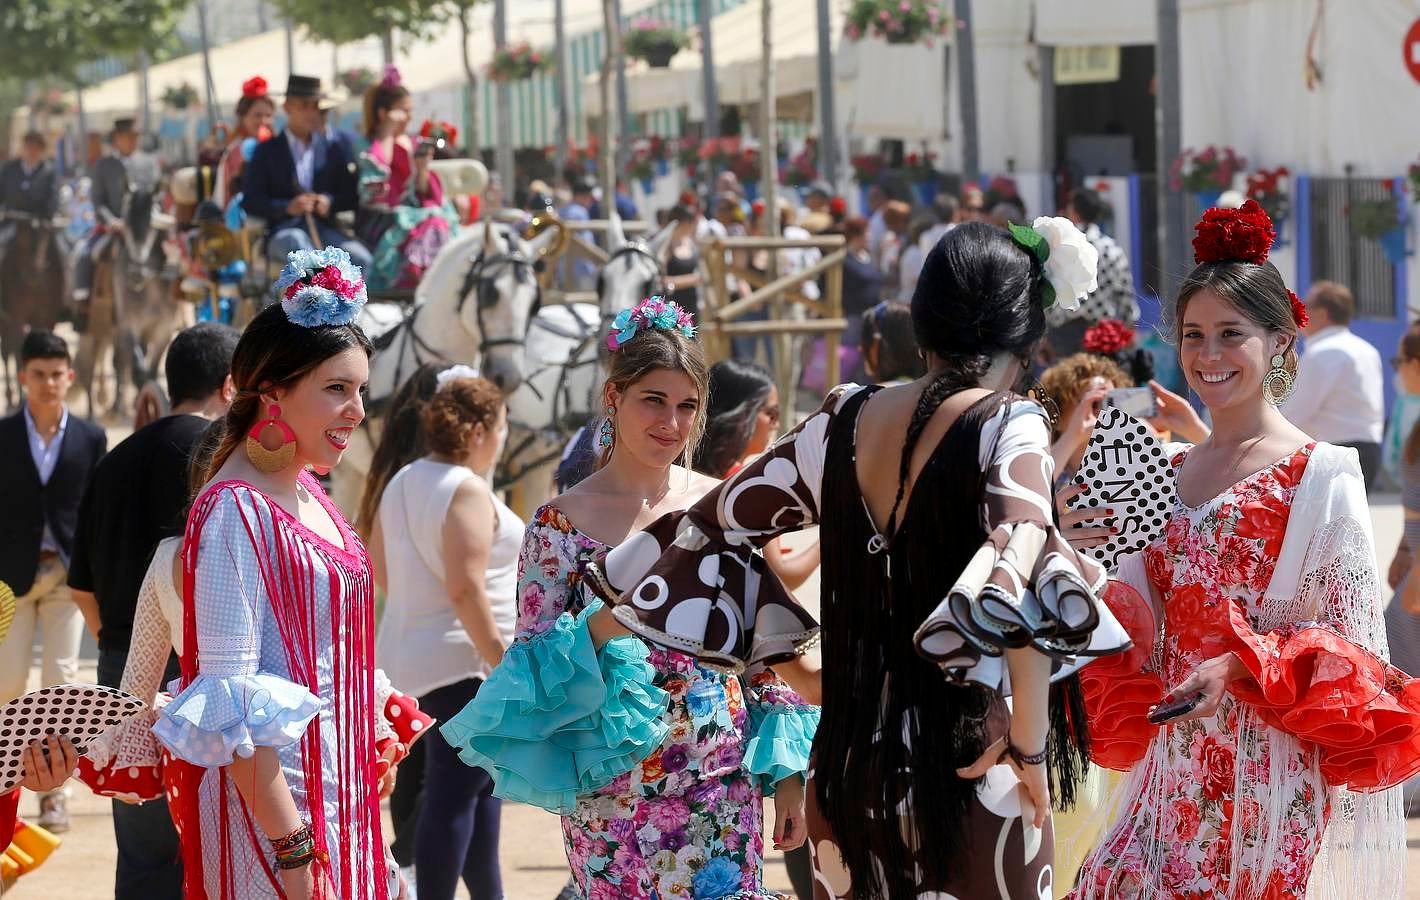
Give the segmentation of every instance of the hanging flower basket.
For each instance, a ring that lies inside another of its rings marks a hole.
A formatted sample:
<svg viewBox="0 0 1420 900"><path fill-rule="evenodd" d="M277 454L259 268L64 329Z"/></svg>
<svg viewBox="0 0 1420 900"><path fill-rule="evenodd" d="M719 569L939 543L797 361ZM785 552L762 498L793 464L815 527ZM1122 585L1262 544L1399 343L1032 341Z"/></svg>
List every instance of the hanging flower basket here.
<svg viewBox="0 0 1420 900"><path fill-rule="evenodd" d="M1407 222L1401 208L1400 199L1395 192L1397 185L1395 179L1388 179L1383 183L1386 194L1380 198L1357 201L1349 205L1346 212L1352 230L1363 237L1370 238L1378 243L1388 261L1393 265L1401 265L1411 253L1407 246L1406 226Z"/></svg>
<svg viewBox="0 0 1420 900"><path fill-rule="evenodd" d="M855 180L861 185L867 185L876 181L886 168L886 162L882 154L862 154L851 158L850 162L853 168Z"/></svg>
<svg viewBox="0 0 1420 900"><path fill-rule="evenodd" d="M373 68L361 66L340 71L338 78L342 86L352 95L360 95L377 82L378 76Z"/></svg>
<svg viewBox="0 0 1420 900"><path fill-rule="evenodd" d="M1211 193L1214 200L1223 191L1231 187L1234 176L1246 166L1245 158L1238 156L1231 147L1219 148L1211 145L1201 150L1185 149L1171 166L1170 179L1171 190L1186 191L1196 194Z"/></svg>
<svg viewBox="0 0 1420 900"><path fill-rule="evenodd" d="M524 42L519 44L507 46L496 50L488 71L489 78L499 82L524 80L551 68L554 61L540 52L535 50L528 43Z"/></svg>
<svg viewBox="0 0 1420 900"><path fill-rule="evenodd" d="M163 106L171 110L180 111L196 106L200 100L197 89L189 83L185 82L181 84L165 88L161 96L161 102Z"/></svg>
<svg viewBox="0 0 1420 900"><path fill-rule="evenodd" d="M1284 165L1274 170L1258 170L1247 177L1246 191L1248 198L1256 200L1272 220L1277 234L1273 247L1287 246L1284 237L1284 226L1290 216L1291 196L1285 189L1283 180L1291 174Z"/></svg>
<svg viewBox="0 0 1420 900"><path fill-rule="evenodd" d="M668 67L672 58L682 49L690 46L690 37L687 32L659 19L644 15L633 21L624 38L624 52L629 57L645 60L650 67L661 68Z"/></svg>
<svg viewBox="0 0 1420 900"><path fill-rule="evenodd" d="M740 153L729 160L728 167L737 177L742 184L753 183L757 185L762 176L761 160L758 150L751 148L745 148Z"/></svg>
<svg viewBox="0 0 1420 900"><path fill-rule="evenodd" d="M929 47L952 27L953 18L940 0L853 0L846 13L844 36L852 42L868 37L880 38L891 44L915 44L924 41Z"/></svg>

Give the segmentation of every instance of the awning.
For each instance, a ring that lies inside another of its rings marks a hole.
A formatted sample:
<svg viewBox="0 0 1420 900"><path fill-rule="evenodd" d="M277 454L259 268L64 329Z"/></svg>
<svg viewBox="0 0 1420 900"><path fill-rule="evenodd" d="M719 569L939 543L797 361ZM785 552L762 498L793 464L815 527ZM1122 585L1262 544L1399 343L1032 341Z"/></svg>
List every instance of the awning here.
<svg viewBox="0 0 1420 900"><path fill-rule="evenodd" d="M758 2L740 4L712 18L711 26L719 99L723 104L750 104L761 98L760 65L762 54L761 7ZM776 91L781 97L817 90L817 0L776 0L772 6ZM627 76L628 104L631 113L645 113L688 105L691 119L703 119L703 92L701 86L702 57L696 48L687 48L673 58L669 68L654 69L639 61L629 65ZM592 73L582 80L583 112L593 116L601 114L598 73ZM837 48L844 18L840 3L830 4L832 45Z"/></svg>
<svg viewBox="0 0 1420 900"><path fill-rule="evenodd" d="M1036 20L1036 44L1058 46L1146 45L1156 43L1156 3L1143 0L1035 0Z"/></svg>

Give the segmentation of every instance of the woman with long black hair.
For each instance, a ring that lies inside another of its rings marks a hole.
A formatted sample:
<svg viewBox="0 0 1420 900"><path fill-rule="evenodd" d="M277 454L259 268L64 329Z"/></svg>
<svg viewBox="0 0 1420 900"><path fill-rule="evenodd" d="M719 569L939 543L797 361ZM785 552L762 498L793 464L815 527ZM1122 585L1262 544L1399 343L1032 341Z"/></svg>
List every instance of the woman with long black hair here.
<svg viewBox="0 0 1420 900"><path fill-rule="evenodd" d="M623 628L723 667L783 664L802 652L818 630L751 551L779 534L821 523L824 703L807 803L818 899L919 896L928 891L973 898L1038 898L1052 887L1051 785L1068 803L1083 773L1083 708L1070 672L1084 657L1118 652L1129 640L1100 597L1104 571L1069 548L1052 523L1049 429L1041 408L1013 392L1044 333L1044 307L1053 300L1069 305L1093 286L1096 256L1066 220L1040 219L1033 228L965 224L947 235L929 254L912 302L913 322L929 371L906 385L837 389L818 412L685 513L666 516L587 567L587 585L616 604L593 616L593 627Z"/></svg>

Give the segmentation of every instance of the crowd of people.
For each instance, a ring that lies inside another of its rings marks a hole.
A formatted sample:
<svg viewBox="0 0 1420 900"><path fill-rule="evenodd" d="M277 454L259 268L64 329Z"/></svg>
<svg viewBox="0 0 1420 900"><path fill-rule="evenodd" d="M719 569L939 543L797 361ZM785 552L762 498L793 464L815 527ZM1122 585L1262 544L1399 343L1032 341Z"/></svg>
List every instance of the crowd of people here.
<svg viewBox="0 0 1420 900"><path fill-rule="evenodd" d="M207 322L179 333L164 360L170 412L108 450L105 431L69 413L70 348L58 335L31 330L19 358L25 404L0 424L15 461L3 477L13 509L0 528L0 578L16 591L16 616L0 647L0 703L24 694L37 638L45 687L75 681L83 629L99 642L98 682L139 697L146 709L80 749L51 735L24 750L22 787L39 794L38 829L63 833L70 772L113 802L116 898L389 900L504 897L499 851L503 800L535 805L559 816L572 898L777 898L763 876L768 848L782 851L800 898L1069 896L1070 900L1401 896L1405 847L1401 790L1420 770L1420 577L1411 578L1420 493L1420 324L1406 333L1392 362L1402 394L1385 431L1380 354L1348 329L1357 304L1345 286L1321 281L1298 299L1266 256L1275 232L1258 205L1209 210L1197 226L1196 265L1169 304L1179 369L1205 414L1155 379L1126 255L1101 226L1101 198L1084 188L1032 225L1018 197L971 187L919 209L875 185L859 218L823 184L775 210L785 235L843 234L846 386L802 382L825 398L801 423L782 422L783 400L755 340L711 366L697 337L702 237L764 233L766 211L728 174L664 212L664 292L627 309L605 341L601 410L558 470L558 491L523 521L493 489L509 418L500 388L465 364L427 363L390 399L358 511L338 510L322 485L363 423L372 344L355 320L371 289L411 284L461 220L428 164L435 147L409 140L410 95L390 71L365 96L364 150L324 121L319 80L292 75L278 135L264 82L244 86L237 132L220 161L225 204L262 218L285 262L279 294L241 333ZM1075 506L1088 442L1105 408L1130 388L1145 394L1148 428L1167 449L1177 497L1145 548L1104 564L1091 552L1119 530L1123 509ZM1403 485L1407 530L1381 587L1365 492L1383 470ZM526 205L577 223L631 203L580 178L528 186ZM745 272L804 271L817 251L801 248L734 259ZM19 790L0 797L0 842L9 844ZM794 594L817 574L822 627ZM335 227L339 212L355 212L354 234ZM564 279L594 277L570 260Z"/></svg>

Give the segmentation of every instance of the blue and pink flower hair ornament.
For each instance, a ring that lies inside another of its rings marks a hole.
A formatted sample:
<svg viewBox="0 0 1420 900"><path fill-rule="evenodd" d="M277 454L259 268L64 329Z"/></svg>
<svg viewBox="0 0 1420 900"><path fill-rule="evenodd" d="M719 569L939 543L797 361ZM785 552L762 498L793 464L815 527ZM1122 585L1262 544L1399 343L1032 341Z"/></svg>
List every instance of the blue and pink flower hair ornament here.
<svg viewBox="0 0 1420 900"><path fill-rule="evenodd" d="M668 331L678 332L686 338L694 338L696 329L693 315L674 302L659 296L651 296L631 309L623 309L614 320L606 340L608 348L614 353L637 336L644 329L656 328Z"/></svg>
<svg viewBox="0 0 1420 900"><path fill-rule="evenodd" d="M343 248L330 247L319 250L297 250L290 253L276 283L283 308L290 322L309 328L352 324L368 298L361 271Z"/></svg>

